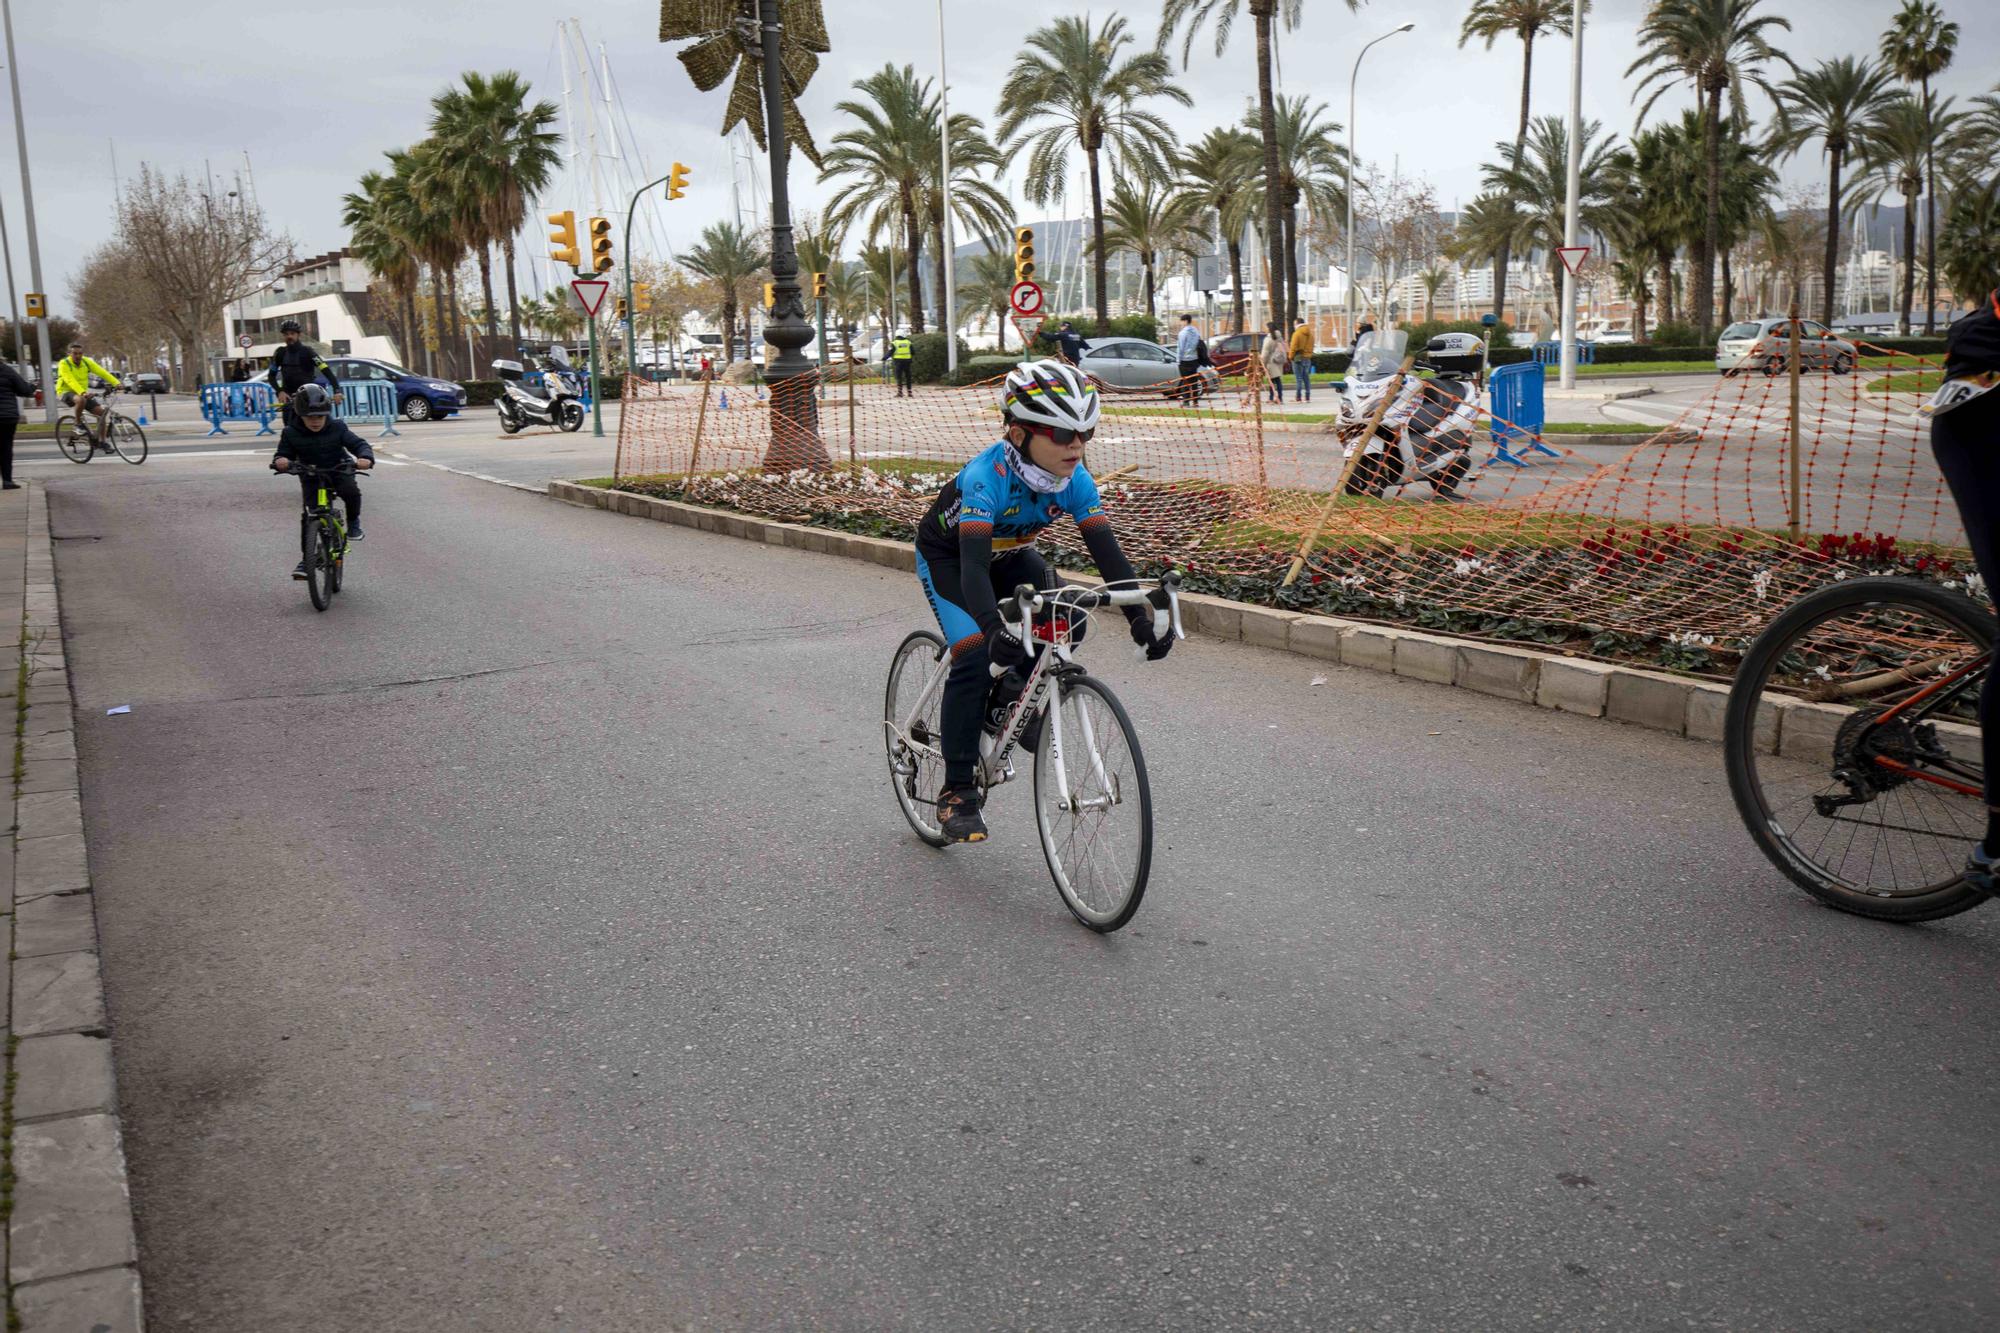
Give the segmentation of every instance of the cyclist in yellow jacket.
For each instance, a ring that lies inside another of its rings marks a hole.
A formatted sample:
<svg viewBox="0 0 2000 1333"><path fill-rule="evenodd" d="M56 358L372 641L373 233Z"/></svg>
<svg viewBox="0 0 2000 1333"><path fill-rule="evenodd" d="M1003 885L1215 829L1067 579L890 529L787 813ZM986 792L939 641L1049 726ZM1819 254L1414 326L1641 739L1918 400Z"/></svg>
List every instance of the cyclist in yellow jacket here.
<svg viewBox="0 0 2000 1333"><path fill-rule="evenodd" d="M84 354L80 341L70 344L68 356L57 362L57 386L60 402L75 408L79 424L86 410L95 415L98 423L95 439L101 443L105 438L106 419L109 409L102 397L91 390L91 376L97 376L113 389L121 386L117 377Z"/></svg>

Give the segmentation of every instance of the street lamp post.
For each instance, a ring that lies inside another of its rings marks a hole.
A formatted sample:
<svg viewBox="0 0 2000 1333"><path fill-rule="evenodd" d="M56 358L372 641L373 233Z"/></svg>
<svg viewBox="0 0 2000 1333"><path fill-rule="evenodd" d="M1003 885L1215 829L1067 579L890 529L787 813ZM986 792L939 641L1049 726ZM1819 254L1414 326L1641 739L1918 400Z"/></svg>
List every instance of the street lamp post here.
<svg viewBox="0 0 2000 1333"><path fill-rule="evenodd" d="M941 154L941 220L942 253L938 256L943 283L947 370L954 373L957 368L955 326L955 263L951 206L951 172L948 94L943 0L938 0L938 23L940 64Z"/></svg>
<svg viewBox="0 0 2000 1333"><path fill-rule="evenodd" d="M4 23L6 52L22 177L23 199L30 265L30 277L35 293L46 293L41 269L25 128L9 0L0 0L0 23ZM53 425L57 417L58 405L56 400L53 362L51 358L47 317L43 315L36 318L38 346L40 360L39 375L43 385L45 419ZM17 326L17 352L21 350Z"/></svg>
<svg viewBox="0 0 2000 1333"><path fill-rule="evenodd" d="M1353 342L1355 321L1354 302L1356 284L1355 203L1354 175L1356 159L1356 95L1359 68L1363 57L1372 46L1394 35L1411 31L1416 27L1413 22L1404 24L1367 42L1357 55L1350 81L1350 112L1348 124L1347 237L1347 264L1346 335L1351 346Z"/></svg>
<svg viewBox="0 0 2000 1333"><path fill-rule="evenodd" d="M628 375L633 370L635 346L632 261L631 234L637 202L645 192L671 179L671 173L638 188L629 202L625 223L622 254L625 258L625 340ZM657 348L653 354L657 359Z"/></svg>
<svg viewBox="0 0 2000 1333"><path fill-rule="evenodd" d="M773 308L763 330L765 341L778 350L769 366L771 442L766 458L766 470L787 471L800 466L822 467L829 460L819 434L817 397L813 391L815 365L802 354L814 335L805 315L789 208L787 165L789 149L785 125L779 0L760 0L760 35L766 127L770 146Z"/></svg>
<svg viewBox="0 0 2000 1333"><path fill-rule="evenodd" d="M1571 249L1579 244L1580 209L1581 100L1584 0L1573 0L1571 95L1568 129L1564 246ZM1561 317L1560 386L1566 390L1574 389L1578 354L1576 334L1576 275L1573 267L1565 261L1562 285L1563 308Z"/></svg>

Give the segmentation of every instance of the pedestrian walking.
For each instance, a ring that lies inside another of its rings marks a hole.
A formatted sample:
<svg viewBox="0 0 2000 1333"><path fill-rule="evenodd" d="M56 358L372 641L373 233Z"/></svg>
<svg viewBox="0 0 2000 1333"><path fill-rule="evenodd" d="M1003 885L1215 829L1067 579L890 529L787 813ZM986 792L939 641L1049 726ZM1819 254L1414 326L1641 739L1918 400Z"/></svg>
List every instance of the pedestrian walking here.
<svg viewBox="0 0 2000 1333"><path fill-rule="evenodd" d="M1314 341L1311 328L1305 318L1299 318L1291 337L1289 347L1295 390L1295 398L1301 401L1311 401L1311 377L1313 366Z"/></svg>
<svg viewBox="0 0 2000 1333"><path fill-rule="evenodd" d="M913 396L912 368L913 350L912 340L906 332L898 332L893 344L892 360L897 388L896 397Z"/></svg>
<svg viewBox="0 0 2000 1333"><path fill-rule="evenodd" d="M10 490L20 488L14 479L14 443L16 431L21 419L20 398L33 398L37 388L10 362L0 361L0 489Z"/></svg>
<svg viewBox="0 0 2000 1333"><path fill-rule="evenodd" d="M1183 314L1177 341L1178 368L1181 379L1179 394L1182 400L1192 405L1198 402L1200 389L1199 359L1200 333L1194 326L1192 314Z"/></svg>
<svg viewBox="0 0 2000 1333"><path fill-rule="evenodd" d="M1264 374L1267 396L1275 403L1283 403L1284 376L1289 359L1288 345L1278 324L1274 322L1267 326L1260 351L1260 361Z"/></svg>

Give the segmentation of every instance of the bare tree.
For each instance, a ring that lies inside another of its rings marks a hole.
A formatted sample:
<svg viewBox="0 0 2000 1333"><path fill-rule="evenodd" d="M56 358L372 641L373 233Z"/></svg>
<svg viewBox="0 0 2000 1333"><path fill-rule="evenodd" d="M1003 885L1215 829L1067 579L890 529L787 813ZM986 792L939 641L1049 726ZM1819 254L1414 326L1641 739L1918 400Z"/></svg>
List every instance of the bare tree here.
<svg viewBox="0 0 2000 1333"><path fill-rule="evenodd" d="M159 315L195 367L205 362L207 350L221 344L224 307L253 289L257 280L292 259L294 246L288 237L273 234L261 210L239 197L218 199L195 186L184 173L171 178L142 162L137 176L128 185L118 208L118 235L157 298Z"/></svg>
<svg viewBox="0 0 2000 1333"><path fill-rule="evenodd" d="M173 331L161 314L162 304L139 258L125 242L115 239L98 247L86 258L81 271L69 277L86 337L97 354L107 354L140 369L151 369L162 347L172 339Z"/></svg>
<svg viewBox="0 0 2000 1333"><path fill-rule="evenodd" d="M1450 233L1438 211L1434 187L1422 180L1385 175L1373 168L1355 181L1361 215L1356 224L1356 246L1370 258L1382 289L1385 316L1390 291L1406 268L1432 263L1445 247Z"/></svg>

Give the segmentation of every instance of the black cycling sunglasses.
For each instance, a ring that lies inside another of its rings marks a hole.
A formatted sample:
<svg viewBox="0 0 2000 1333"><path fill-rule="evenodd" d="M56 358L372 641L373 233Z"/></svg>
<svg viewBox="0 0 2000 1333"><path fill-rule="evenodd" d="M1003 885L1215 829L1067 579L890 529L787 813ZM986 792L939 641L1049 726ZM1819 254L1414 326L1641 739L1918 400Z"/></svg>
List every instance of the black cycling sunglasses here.
<svg viewBox="0 0 2000 1333"><path fill-rule="evenodd" d="M1028 427L1030 431L1048 436L1055 444L1066 445L1079 441L1087 444L1094 435L1094 428L1078 431L1066 428L1036 424Z"/></svg>

